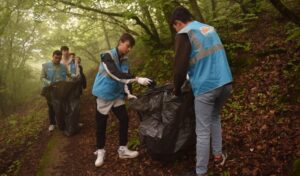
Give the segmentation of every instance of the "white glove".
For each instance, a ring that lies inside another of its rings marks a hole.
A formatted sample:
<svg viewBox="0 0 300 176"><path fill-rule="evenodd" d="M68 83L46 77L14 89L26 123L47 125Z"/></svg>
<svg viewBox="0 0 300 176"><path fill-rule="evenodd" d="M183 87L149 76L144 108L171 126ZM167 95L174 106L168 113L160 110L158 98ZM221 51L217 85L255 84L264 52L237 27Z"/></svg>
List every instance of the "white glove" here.
<svg viewBox="0 0 300 176"><path fill-rule="evenodd" d="M137 81L138 83L145 86L149 85L149 84L153 81L147 78L139 77L138 76Z"/></svg>
<svg viewBox="0 0 300 176"><path fill-rule="evenodd" d="M131 94L128 88L127 84L125 84L124 89L125 93L127 94L127 98L130 99L137 99L137 97L136 96Z"/></svg>
<svg viewBox="0 0 300 176"><path fill-rule="evenodd" d="M137 97L136 96L131 94L127 94L127 98L130 99L137 99Z"/></svg>

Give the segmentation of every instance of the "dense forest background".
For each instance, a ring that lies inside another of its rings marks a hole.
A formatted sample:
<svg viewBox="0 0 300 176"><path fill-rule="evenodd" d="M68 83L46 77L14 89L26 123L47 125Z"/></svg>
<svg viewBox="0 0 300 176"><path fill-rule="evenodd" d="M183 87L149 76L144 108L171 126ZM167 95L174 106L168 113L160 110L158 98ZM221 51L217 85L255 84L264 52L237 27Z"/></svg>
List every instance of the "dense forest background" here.
<svg viewBox="0 0 300 176"><path fill-rule="evenodd" d="M84 70L88 77L90 87L93 82L95 71L99 63L99 53L115 46L120 35L124 32L132 34L136 40L136 45L130 54L130 61L132 72L136 75L149 77L157 81L161 85L167 82L172 82L172 64L175 32L168 22L173 9L179 5L187 7L194 14L194 19L214 26L217 30L223 42L234 74L235 84L235 93L223 115L228 117L225 121L226 138L230 143L225 146L237 149L240 140L236 133L243 130L244 140L241 142L251 149L250 143L254 143L263 149L269 148L258 142L262 140L274 141L274 134L294 134L292 138L288 138L287 142L293 141L292 148L284 146L276 149L277 153L266 153L266 155L278 155L282 160L273 162L281 164L274 164L270 161L268 166L276 166L278 171L264 171L260 168L255 171L257 163L250 169L243 165L233 169L248 175L258 175L262 173L285 175L297 172L292 170L294 164L300 166L299 133L294 133L293 129L299 129L298 123L292 119L278 117L289 116L299 120L300 89L299 82L300 73L299 69L300 53L300 0L107 0L103 1L97 0L0 0L0 117L3 129L0 135L1 146L0 155L11 149L20 145L16 140L23 138L22 143L23 149L28 136L40 132L41 128L45 123L46 109L42 109L43 100L40 96L41 85L40 78L41 64L51 59L52 52L64 45L69 46L70 51L81 57ZM19 154L8 156L13 159L1 169L8 173L13 173L20 164L16 158ZM252 127L257 125L257 136L246 137ZM20 121L28 129L19 134ZM139 93L143 87L135 86L135 92ZM90 97L90 89L84 93ZM267 129L269 134L261 135ZM235 172L222 172L226 175ZM254 119L261 116L264 120ZM267 121L265 116L273 118ZM30 122L36 122L34 127ZM264 156L259 156L260 162Z"/></svg>
<svg viewBox="0 0 300 176"><path fill-rule="evenodd" d="M265 47L255 53L248 53L255 44L250 41L243 40L238 37L249 30L260 17L270 15L275 24L270 30L277 30L276 23L280 22L285 25L279 27L287 33L287 40L294 40L295 44L299 45L300 30L299 25L299 1L295 0L278 1L248 0L185 0L181 1L145 0L108 0L104 1L92 0L78 0L74 1L58 0L41 1L27 0L14 0L8 1L2 0L0 6L0 54L1 59L0 80L0 116L4 116L13 111L19 105L27 101L36 94L40 87L38 78L41 64L50 59L52 51L63 45L68 45L73 52L82 57L85 70L96 67L99 61L99 53L116 45L116 41L122 32L128 32L136 37L137 45L131 55L134 71L143 76L149 76L163 82L171 79L171 59L174 54L172 50L175 32L167 22L175 6L182 5L188 7L194 14L195 19L214 26L219 32L227 50L230 59L233 64L237 63L241 65L231 65L238 69L242 65L250 58L260 52L268 52ZM152 72L155 67L159 72ZM281 50L274 46L273 50ZM246 56L240 55L247 52Z"/></svg>

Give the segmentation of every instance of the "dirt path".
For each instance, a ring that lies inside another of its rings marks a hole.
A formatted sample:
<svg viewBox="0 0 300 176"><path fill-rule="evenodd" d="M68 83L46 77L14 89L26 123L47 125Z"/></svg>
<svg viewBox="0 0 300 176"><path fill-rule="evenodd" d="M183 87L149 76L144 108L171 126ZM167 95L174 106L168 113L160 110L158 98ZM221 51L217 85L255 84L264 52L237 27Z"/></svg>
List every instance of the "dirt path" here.
<svg viewBox="0 0 300 176"><path fill-rule="evenodd" d="M63 175L147 175L151 176L156 175L174 175L178 171L187 168L192 165L193 161L189 159L189 162L184 162L184 160L188 159L188 156L179 160L165 165L159 162L153 161L143 147L137 149L140 151L140 156L135 159L119 159L117 154L118 142L118 122L114 116L110 115L108 122L107 132L106 153L107 153L104 165L100 168L95 168L94 163L96 157L93 153L95 150L95 129L95 99L91 96L84 96L81 102L85 102L82 106L81 116L84 126L80 132L80 133L68 139L69 143L65 146L65 151L71 151L66 153L67 156L59 168L59 172ZM129 135L129 143L137 138L138 134L137 130L139 121L137 116L133 111L129 111L130 122ZM183 162L187 164L182 165Z"/></svg>
<svg viewBox="0 0 300 176"><path fill-rule="evenodd" d="M54 176L52 175L58 176L62 176L62 175L57 169L62 165L64 160L66 159L67 153L68 152L63 149L70 143L69 139L64 136L61 132L56 130L56 131L51 132L51 136L49 140L39 164L37 172L37 175L46 176Z"/></svg>
<svg viewBox="0 0 300 176"><path fill-rule="evenodd" d="M50 133L46 130L48 126L45 126L45 130L40 134L36 142L32 145L28 149L25 153L22 160L22 165L20 169L19 175L31 175L35 173L34 175L52 176L53 175L61 175L57 169L62 163L65 159L66 155L66 151L64 151L64 147L68 145L69 140L58 131L56 130Z"/></svg>
<svg viewBox="0 0 300 176"><path fill-rule="evenodd" d="M294 93L289 90L294 90L291 85L296 84L297 76L284 76L289 72L300 62L300 51L285 43L279 42L277 46L286 49L287 53L276 54L269 56L258 58L253 67L235 78L234 87L234 95L227 104L222 117L224 149L228 152L229 157L224 169L209 168L210 176L226 175L235 176L282 176L291 175L296 160L300 166L300 117L300 108L299 104L287 101L292 99ZM95 122L95 98L90 94L91 90L87 90L81 100L81 121L85 124L80 132L72 137L64 137L58 131L52 136L43 138L42 142L36 147L38 151L42 150L41 155L31 153L32 158L28 160L27 171L25 175L56 175L79 176L171 176L180 174L184 171L192 169L195 165L195 150L193 149L185 155L168 163L162 163L151 159L144 146L138 145L140 156L134 159L119 159L117 154L118 142L118 122L114 116L110 115L107 128L106 157L104 165L98 169L93 165L96 157L93 153L96 149L95 140L96 127ZM139 121L136 113L129 111L129 142L138 138L138 130ZM268 37L265 42L259 42L257 49L264 48L264 44L270 42ZM248 37L251 39L261 35L260 30ZM42 162L37 162L33 166L30 161L37 161L42 158ZM271 41L281 41L281 37L276 39L270 38Z"/></svg>

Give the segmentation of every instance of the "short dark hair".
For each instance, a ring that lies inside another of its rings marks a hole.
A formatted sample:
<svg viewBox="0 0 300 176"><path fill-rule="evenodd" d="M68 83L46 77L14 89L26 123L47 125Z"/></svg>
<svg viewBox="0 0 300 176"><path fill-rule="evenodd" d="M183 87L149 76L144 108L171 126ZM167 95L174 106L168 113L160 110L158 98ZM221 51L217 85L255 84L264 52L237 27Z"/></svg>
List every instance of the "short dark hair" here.
<svg viewBox="0 0 300 176"><path fill-rule="evenodd" d="M129 41L129 42L132 48L135 44L135 40L131 34L127 33L123 33L119 40L119 43L121 41L122 42Z"/></svg>
<svg viewBox="0 0 300 176"><path fill-rule="evenodd" d="M81 57L77 56L75 57L81 61Z"/></svg>
<svg viewBox="0 0 300 176"><path fill-rule="evenodd" d="M170 23L171 25L175 24L175 22L176 20L180 21L184 23L186 23L190 21L192 21L192 15L189 10L182 6L178 6L180 7L175 8L175 10L174 10L170 19Z"/></svg>
<svg viewBox="0 0 300 176"><path fill-rule="evenodd" d="M53 57L55 55L61 56L62 54L63 53L59 50L55 50L53 53Z"/></svg>
<svg viewBox="0 0 300 176"><path fill-rule="evenodd" d="M63 51L69 51L69 47L67 46L61 46L60 50Z"/></svg>
<svg viewBox="0 0 300 176"><path fill-rule="evenodd" d="M75 53L69 53L69 55L71 55L75 56Z"/></svg>

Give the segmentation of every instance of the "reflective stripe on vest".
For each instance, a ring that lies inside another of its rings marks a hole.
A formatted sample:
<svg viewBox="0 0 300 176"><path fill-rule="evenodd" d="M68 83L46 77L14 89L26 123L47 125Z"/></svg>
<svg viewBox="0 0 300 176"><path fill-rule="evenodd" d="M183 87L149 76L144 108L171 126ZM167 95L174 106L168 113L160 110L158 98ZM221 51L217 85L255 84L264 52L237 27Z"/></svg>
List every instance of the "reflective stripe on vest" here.
<svg viewBox="0 0 300 176"><path fill-rule="evenodd" d="M196 21L193 21L186 26L178 32L179 34L184 33L188 35L191 46L191 52L189 58L189 67L188 74L190 78L190 82L193 90L194 95L197 96L207 92L213 90L230 82L232 82L232 77L231 73L224 48L220 39L213 27Z"/></svg>
<svg viewBox="0 0 300 176"><path fill-rule="evenodd" d="M72 75L76 75L76 64L74 60L72 60L70 64L70 74Z"/></svg>
<svg viewBox="0 0 300 176"><path fill-rule="evenodd" d="M100 57L104 56L105 54L109 54L115 63L118 69L122 71L123 72L128 73L128 66L127 59L129 59L125 56L126 57L122 59L122 63L120 65L118 55L116 49L112 49L112 50L107 51L102 54L101 55ZM105 70L102 64L101 62L98 70L98 73L103 75L104 76L108 76L108 74Z"/></svg>
<svg viewBox="0 0 300 176"><path fill-rule="evenodd" d="M46 67L47 79L51 81L51 83L59 81L63 81L66 80L66 69L63 64L59 64L59 71L57 74L54 64L51 62L50 62L45 65Z"/></svg>
<svg viewBox="0 0 300 176"><path fill-rule="evenodd" d="M92 93L93 95L105 100L109 101L114 100L118 98L124 98L124 83L119 82L110 77L104 67L102 62L100 62L98 73L94 82ZM127 72L128 74L128 65L125 59L120 64L118 54L115 48L111 50L104 53L100 55L100 60L105 54L109 53L114 62L117 68L118 69L122 72Z"/></svg>
<svg viewBox="0 0 300 176"><path fill-rule="evenodd" d="M190 64L190 66L195 64L198 61L219 50L224 49L223 45L222 44L218 44L214 45L211 47L207 49L205 49L198 39L196 37L194 33L189 33L189 36L192 43L198 48L198 52L195 56L191 58L189 62Z"/></svg>

